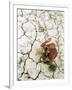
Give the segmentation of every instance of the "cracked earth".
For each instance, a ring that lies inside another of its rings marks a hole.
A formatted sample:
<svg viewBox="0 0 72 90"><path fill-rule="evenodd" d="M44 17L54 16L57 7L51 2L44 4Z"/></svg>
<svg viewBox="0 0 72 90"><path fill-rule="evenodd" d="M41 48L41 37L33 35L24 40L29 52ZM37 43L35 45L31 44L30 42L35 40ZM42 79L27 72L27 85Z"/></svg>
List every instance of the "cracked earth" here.
<svg viewBox="0 0 72 90"><path fill-rule="evenodd" d="M17 9L17 37L18 47L17 52L18 56L17 63L17 78L19 81L26 80L43 80L47 79L45 80L52 79L63 79L64 77L64 13L63 11L47 10L33 10ZM48 40L49 40L50 37L51 41L52 42L56 44L56 47L58 54L53 63L56 67L54 70L54 66L52 70L52 67L48 64L44 63L44 59L43 61L42 58L41 58L43 54L44 50L41 46L42 43Z"/></svg>

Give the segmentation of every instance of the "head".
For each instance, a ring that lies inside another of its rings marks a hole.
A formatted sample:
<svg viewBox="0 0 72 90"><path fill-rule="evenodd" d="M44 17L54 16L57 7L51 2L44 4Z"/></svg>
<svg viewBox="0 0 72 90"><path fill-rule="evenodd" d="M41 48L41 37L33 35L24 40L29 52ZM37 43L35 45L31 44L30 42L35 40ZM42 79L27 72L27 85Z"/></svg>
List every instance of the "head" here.
<svg viewBox="0 0 72 90"><path fill-rule="evenodd" d="M51 44L46 44L46 47L49 49L55 49L55 44L53 43L49 43Z"/></svg>
<svg viewBox="0 0 72 90"><path fill-rule="evenodd" d="M46 48L48 48L50 50L51 49L55 49L55 45L56 44L52 43L45 42L41 44L41 47Z"/></svg>

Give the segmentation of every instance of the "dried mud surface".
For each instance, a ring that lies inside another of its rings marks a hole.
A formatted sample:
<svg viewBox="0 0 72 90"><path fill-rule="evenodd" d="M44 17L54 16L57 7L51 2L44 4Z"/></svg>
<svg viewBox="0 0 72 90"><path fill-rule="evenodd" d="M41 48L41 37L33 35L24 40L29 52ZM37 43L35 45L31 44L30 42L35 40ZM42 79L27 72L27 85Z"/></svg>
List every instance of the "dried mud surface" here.
<svg viewBox="0 0 72 90"><path fill-rule="evenodd" d="M63 79L64 77L64 13L63 11L47 10L32 10L18 9L17 12L17 40L18 44L17 53L18 57L17 62L17 78L19 81L24 80L36 80L53 79ZM46 64L42 62L39 61L41 61L41 57L43 52L43 48L40 45L44 42L49 39L50 37L55 44L56 44L56 48L58 53L57 58L56 56L54 64L56 65L56 70L54 70L54 71L50 69L50 65Z"/></svg>

